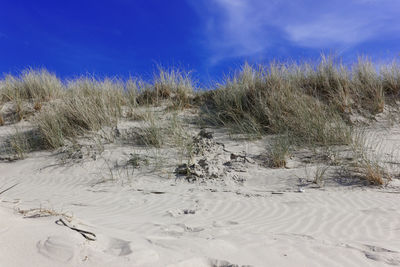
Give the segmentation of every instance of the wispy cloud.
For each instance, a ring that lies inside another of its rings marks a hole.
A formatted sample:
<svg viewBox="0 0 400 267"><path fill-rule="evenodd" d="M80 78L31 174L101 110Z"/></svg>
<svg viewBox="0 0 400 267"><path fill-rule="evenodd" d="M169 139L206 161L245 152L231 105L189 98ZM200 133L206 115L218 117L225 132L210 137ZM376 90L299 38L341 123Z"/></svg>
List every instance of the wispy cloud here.
<svg viewBox="0 0 400 267"><path fill-rule="evenodd" d="M364 41L374 36L379 28L377 25L370 24L366 21L361 21L356 18L338 17L331 15L326 15L314 20L311 22L295 24L290 24L283 28L291 41L303 46L312 47L321 47L337 45L353 45Z"/></svg>
<svg viewBox="0 0 400 267"><path fill-rule="evenodd" d="M376 38L400 33L400 23L397 19L400 14L400 0L346 0L330 1L308 0L295 1L287 0L213 0L193 1L188 0L197 10L202 19L203 25L205 44L209 50L211 63L216 63L224 58L250 56L265 53L279 46L294 46L323 49L328 48L340 49L352 47L369 40Z"/></svg>

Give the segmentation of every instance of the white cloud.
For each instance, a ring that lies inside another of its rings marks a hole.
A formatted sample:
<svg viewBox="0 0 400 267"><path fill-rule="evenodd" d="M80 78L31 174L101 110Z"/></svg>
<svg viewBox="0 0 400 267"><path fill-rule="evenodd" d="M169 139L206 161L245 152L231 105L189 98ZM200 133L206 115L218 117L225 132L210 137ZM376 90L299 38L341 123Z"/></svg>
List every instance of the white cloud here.
<svg viewBox="0 0 400 267"><path fill-rule="evenodd" d="M330 16L326 16L314 20L314 21L302 24L288 24L284 29L292 41L300 45L310 47L320 47L336 45L353 45L365 41L374 35L378 29L377 25L372 25L367 22L351 18Z"/></svg>
<svg viewBox="0 0 400 267"><path fill-rule="evenodd" d="M207 45L213 53L211 60L213 64L224 58L231 57L237 57L255 54L261 52L267 47L269 43L267 31L265 27L268 26L262 15L269 11L263 7L264 12L255 12L254 7L248 1L242 0L208 0L206 9L197 7L199 14L205 22L205 36Z"/></svg>
<svg viewBox="0 0 400 267"><path fill-rule="evenodd" d="M289 0L196 0L188 0L198 11L204 22L204 32L205 42L212 54L211 61L215 63L222 59L230 57L251 56L266 52L268 48L284 43L291 45L315 48L336 48L351 47L368 40L387 34L400 33L400 23L397 19L400 14L400 0L346 0L330 1L308 0L295 1Z"/></svg>

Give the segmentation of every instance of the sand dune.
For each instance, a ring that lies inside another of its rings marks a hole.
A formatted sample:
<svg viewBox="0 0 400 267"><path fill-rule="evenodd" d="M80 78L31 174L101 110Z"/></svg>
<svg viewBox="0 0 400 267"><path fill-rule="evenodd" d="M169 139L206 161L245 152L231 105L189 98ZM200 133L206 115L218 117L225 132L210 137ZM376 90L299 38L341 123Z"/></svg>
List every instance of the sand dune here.
<svg viewBox="0 0 400 267"><path fill-rule="evenodd" d="M387 187L373 188L357 184L345 186L332 182L321 188L309 186L299 191L299 177L304 177L304 166L295 161L290 169L268 169L253 163L239 163L246 167L245 172L230 170L232 175L224 180L201 180L191 183L179 178L169 176L161 171L131 170L112 173L104 158L122 161L127 158L131 150L125 146L111 144L106 146L101 158L94 160L87 156L75 163L60 163L59 157L49 152L34 152L26 159L9 163L0 163L0 191L15 184L16 186L0 195L0 266L234 266L375 266L400 265L400 183L395 179ZM260 140L250 143L229 141L217 135L216 140L225 142L225 149L237 153L245 150L247 154L258 154L261 150ZM95 233L96 241L86 240L80 233L55 223L59 218L70 219L69 224L77 228ZM379 135L386 140L381 146L393 148L398 140L395 131ZM229 157L229 153L221 152L220 157ZM241 176L243 180L233 179Z"/></svg>

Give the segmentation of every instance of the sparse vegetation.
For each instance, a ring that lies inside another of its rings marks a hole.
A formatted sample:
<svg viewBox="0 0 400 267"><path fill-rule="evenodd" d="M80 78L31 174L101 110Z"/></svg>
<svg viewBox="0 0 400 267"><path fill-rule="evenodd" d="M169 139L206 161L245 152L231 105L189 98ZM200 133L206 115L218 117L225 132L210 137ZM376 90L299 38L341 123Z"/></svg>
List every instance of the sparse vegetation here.
<svg viewBox="0 0 400 267"><path fill-rule="evenodd" d="M198 92L190 73L175 69L165 69L160 67L151 82L132 77L125 81L115 78L82 77L72 80L62 81L53 74L43 69L39 70L27 69L18 76L7 75L0 82L0 105L7 103L7 111L0 113L0 126L22 120L30 120L41 142L40 146L32 145L33 139L17 132L8 142L10 150L20 158L35 147L54 149L64 146L67 140L73 140L80 136L101 130L106 126L114 127L121 118L142 121L142 127L137 130L138 142L142 145L159 149L166 144L176 147L180 160L191 157L193 147L193 140L176 116L172 115L170 124L160 124L155 118L154 114L144 114L150 106L164 107L166 111L179 110L194 106L200 106L200 126L211 125L227 127L231 132L243 134L250 138L259 138L267 134L277 135L269 149L270 167L285 167L291 151L299 147L323 147L328 148L340 145L353 146L354 128L358 127L352 123L351 116L357 114L371 117L385 110L385 105L395 105L400 95L400 67L396 62L378 69L366 58L361 58L352 66L345 65L333 57L323 56L319 64L273 63L268 66L245 64L241 70L215 86L214 90ZM389 177L379 163L369 160L364 154L358 153L358 172L373 184L383 184Z"/></svg>

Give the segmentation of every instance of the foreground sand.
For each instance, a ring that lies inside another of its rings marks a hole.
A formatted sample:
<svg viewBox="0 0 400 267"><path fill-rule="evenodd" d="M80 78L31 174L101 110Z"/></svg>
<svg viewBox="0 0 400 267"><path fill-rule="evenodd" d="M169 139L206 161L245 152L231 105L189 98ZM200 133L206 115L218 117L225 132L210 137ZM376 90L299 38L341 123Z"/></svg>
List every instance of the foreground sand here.
<svg viewBox="0 0 400 267"><path fill-rule="evenodd" d="M330 183L321 188L311 186L299 187L299 178L304 176L304 167L293 163L290 169L269 169L250 164L242 171L244 179L239 182L231 180L210 180L191 183L172 176L168 172L131 170L112 174L110 166L100 159L83 158L71 164L62 164L52 152L36 152L23 160L10 163L0 162L0 191L15 184L16 186L0 195L0 266L238 266L375 266L400 265L400 183L396 179L383 189L363 186L357 183L349 185ZM131 148L125 146L107 145L101 158L121 160L131 152ZM95 233L97 241L89 241L77 232L54 222L60 218L68 219L71 215L70 225ZM226 140L226 146L231 150L257 152L257 144L240 144ZM386 136L390 147L399 140L397 131Z"/></svg>

